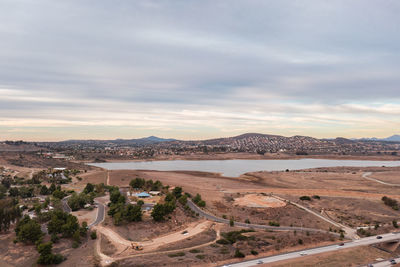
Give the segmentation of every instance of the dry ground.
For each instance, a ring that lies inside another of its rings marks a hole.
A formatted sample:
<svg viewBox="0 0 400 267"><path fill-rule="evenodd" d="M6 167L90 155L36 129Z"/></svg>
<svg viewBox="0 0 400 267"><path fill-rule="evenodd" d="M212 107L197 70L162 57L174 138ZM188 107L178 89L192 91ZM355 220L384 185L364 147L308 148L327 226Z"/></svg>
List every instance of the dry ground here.
<svg viewBox="0 0 400 267"><path fill-rule="evenodd" d="M237 241L234 245L228 244L224 245L215 243L193 250L180 250L181 254L175 253L164 253L160 254L155 257L153 255L137 257L131 259L127 259L119 261L121 266L214 266L222 264L226 262L236 261L233 256L237 248L246 255L246 259L256 258L251 254L251 250L255 250L259 253L256 257L267 256L278 253L304 249L317 244L322 245L326 245L335 242L333 237L329 235L321 233L311 233L308 235L305 233L281 232L276 232L257 231L242 234L247 237L246 240ZM242 230L239 228L224 226L221 232L238 231ZM304 244L299 244L300 238ZM197 257L197 255L202 255Z"/></svg>
<svg viewBox="0 0 400 267"><path fill-rule="evenodd" d="M339 251L325 253L311 256L306 256L303 258L283 261L275 263L264 264L259 266L278 267L312 267L319 266L323 267L352 266L358 266L369 263L374 262L378 258L390 258L391 254L375 248L367 246L369 247L360 247L356 248L346 249Z"/></svg>

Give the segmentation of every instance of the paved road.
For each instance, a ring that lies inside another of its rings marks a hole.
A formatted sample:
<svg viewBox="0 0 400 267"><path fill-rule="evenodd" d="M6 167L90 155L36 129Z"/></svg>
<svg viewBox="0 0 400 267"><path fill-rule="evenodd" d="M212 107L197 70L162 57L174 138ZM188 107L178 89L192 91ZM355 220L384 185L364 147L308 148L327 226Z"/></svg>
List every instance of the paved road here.
<svg viewBox="0 0 400 267"><path fill-rule="evenodd" d="M257 265L260 260L264 263L270 263L279 261L292 259L299 258L303 257L307 255L313 255L322 253L327 252L336 251L348 248L351 248L361 246L365 246L383 242L390 241L400 240L400 233L389 233L381 235L383 239L378 239L374 236L348 242L345 243L344 246L332 245L314 248L306 250L299 251L282 254L268 257L261 258L253 260L245 261L228 265L234 267L244 267L253 266ZM380 266L380 265L372 264L375 266ZM388 265L381 265L384 266Z"/></svg>
<svg viewBox="0 0 400 267"><path fill-rule="evenodd" d="M396 186L396 187L400 186L400 184L394 184L385 182L371 177L368 177L373 173L371 172L365 172L367 173L363 173L362 176L363 178L373 181L378 182L378 183L390 186Z"/></svg>
<svg viewBox="0 0 400 267"><path fill-rule="evenodd" d="M372 263L372 266L375 267L388 267L393 265L391 264L390 260L384 260L386 261L382 261L377 263ZM395 263L400 263L400 258L392 258L397 262ZM364 266L367 267L367 265Z"/></svg>
<svg viewBox="0 0 400 267"><path fill-rule="evenodd" d="M105 207L102 203L96 202L96 203L98 207L97 216L94 222L91 223L88 227L90 228L97 225L103 221L104 220L105 212Z"/></svg>
<svg viewBox="0 0 400 267"><path fill-rule="evenodd" d="M283 226L279 227L266 225L250 224L243 223L239 222L235 222L235 226L257 229L267 229L277 231L295 231L293 230L299 231L320 232L326 233L328 231L324 230L311 228L297 227L293 227ZM225 219L217 217L211 214L207 213L201 209L190 200L188 200L187 204L194 212L199 214L200 216L212 221L220 223L228 224L231 222L227 219ZM334 235L340 235L335 233L330 233Z"/></svg>
<svg viewBox="0 0 400 267"><path fill-rule="evenodd" d="M63 211L68 213L72 212L72 211L68 204L68 198L71 196L68 196L66 197L61 200L62 204L62 207Z"/></svg>

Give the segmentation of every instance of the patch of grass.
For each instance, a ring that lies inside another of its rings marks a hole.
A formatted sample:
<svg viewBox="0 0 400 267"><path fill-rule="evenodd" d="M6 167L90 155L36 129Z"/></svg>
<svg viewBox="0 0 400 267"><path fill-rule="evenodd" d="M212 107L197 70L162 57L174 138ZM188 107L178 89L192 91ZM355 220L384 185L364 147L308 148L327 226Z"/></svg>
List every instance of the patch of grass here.
<svg viewBox="0 0 400 267"><path fill-rule="evenodd" d="M205 255L201 254L200 255L196 255L196 258L200 259L204 259L205 257Z"/></svg>
<svg viewBox="0 0 400 267"><path fill-rule="evenodd" d="M180 257L185 256L185 253L183 252L178 252L176 253L168 254L168 257Z"/></svg>
<svg viewBox="0 0 400 267"><path fill-rule="evenodd" d="M202 251L197 249L193 249L188 252L193 253L195 254L196 253L201 253Z"/></svg>

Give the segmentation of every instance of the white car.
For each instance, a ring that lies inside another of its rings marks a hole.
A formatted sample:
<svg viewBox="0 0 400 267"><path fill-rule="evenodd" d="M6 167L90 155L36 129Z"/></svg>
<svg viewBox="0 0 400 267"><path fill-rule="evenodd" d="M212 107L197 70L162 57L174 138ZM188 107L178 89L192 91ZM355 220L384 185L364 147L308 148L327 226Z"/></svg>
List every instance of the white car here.
<svg viewBox="0 0 400 267"><path fill-rule="evenodd" d="M300 255L303 256L307 255L307 253L305 252L301 252Z"/></svg>

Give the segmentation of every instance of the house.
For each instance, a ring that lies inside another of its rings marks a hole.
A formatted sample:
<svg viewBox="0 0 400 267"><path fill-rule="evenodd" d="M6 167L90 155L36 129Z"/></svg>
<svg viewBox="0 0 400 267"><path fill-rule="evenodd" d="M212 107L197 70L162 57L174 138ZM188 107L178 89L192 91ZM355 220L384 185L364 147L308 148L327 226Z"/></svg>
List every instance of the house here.
<svg viewBox="0 0 400 267"><path fill-rule="evenodd" d="M160 195L161 192L159 191L150 191L149 194L155 196L156 196Z"/></svg>
<svg viewBox="0 0 400 267"><path fill-rule="evenodd" d="M147 198L151 197L151 195L145 192L141 192L141 193L136 194L136 197L143 198Z"/></svg>

